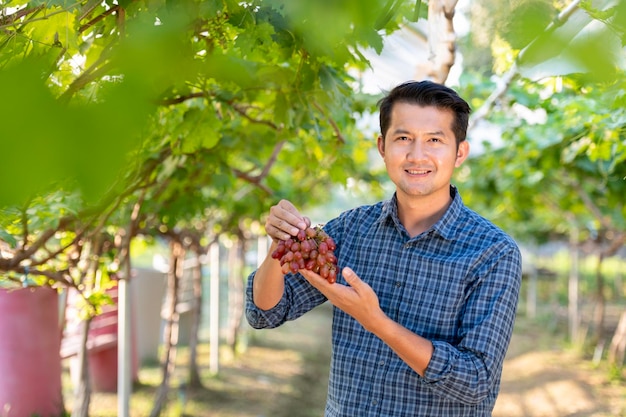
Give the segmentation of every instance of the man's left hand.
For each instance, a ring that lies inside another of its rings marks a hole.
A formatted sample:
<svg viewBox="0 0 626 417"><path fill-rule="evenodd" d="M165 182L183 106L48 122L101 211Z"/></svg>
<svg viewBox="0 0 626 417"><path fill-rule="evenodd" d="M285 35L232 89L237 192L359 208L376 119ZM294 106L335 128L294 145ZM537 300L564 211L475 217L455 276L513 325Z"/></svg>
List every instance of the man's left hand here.
<svg viewBox="0 0 626 417"><path fill-rule="evenodd" d="M330 302L337 307L357 320L366 329L372 331L372 328L379 319L385 317L384 312L380 309L379 300L376 294L370 286L359 278L355 272L349 267L345 267L341 272L348 285L344 285L336 283L330 283L318 274L305 269L299 271L305 278L312 285L325 295Z"/></svg>

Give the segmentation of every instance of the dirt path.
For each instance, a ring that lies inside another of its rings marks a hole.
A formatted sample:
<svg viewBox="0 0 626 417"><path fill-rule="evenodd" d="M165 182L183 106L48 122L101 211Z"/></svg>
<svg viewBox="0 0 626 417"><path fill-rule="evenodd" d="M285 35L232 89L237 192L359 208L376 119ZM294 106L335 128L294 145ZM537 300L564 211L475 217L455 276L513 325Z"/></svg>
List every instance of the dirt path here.
<svg viewBox="0 0 626 417"><path fill-rule="evenodd" d="M589 360L581 358L572 352L556 347L542 329L536 324L529 323L523 319L518 319L516 327L504 368L500 394L493 413L493 417L583 417L626 417L626 384L622 381L611 382L608 370L595 368Z"/></svg>

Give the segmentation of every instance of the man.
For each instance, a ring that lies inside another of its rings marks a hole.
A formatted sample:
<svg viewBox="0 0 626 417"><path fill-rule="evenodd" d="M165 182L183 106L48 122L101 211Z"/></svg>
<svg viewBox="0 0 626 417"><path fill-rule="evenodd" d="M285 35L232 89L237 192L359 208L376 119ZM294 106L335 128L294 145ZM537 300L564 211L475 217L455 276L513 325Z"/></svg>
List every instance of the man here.
<svg viewBox="0 0 626 417"><path fill-rule="evenodd" d="M521 279L521 255L515 242L497 227L464 206L457 190L450 182L453 172L468 158L469 146L465 139L470 109L468 104L449 88L429 81L401 83L380 101L380 135L376 143L396 190L390 200L348 210L326 224L323 230L337 242L335 252L341 273L334 285L311 271L305 270L283 276L279 261L269 256L250 277L247 289L247 319L254 328L271 328L298 317L327 300L333 304L332 353L329 385L325 417L404 416L490 416L499 390L502 366L513 328ZM283 200L271 208L265 227L274 242L294 236L311 223L290 202Z"/></svg>

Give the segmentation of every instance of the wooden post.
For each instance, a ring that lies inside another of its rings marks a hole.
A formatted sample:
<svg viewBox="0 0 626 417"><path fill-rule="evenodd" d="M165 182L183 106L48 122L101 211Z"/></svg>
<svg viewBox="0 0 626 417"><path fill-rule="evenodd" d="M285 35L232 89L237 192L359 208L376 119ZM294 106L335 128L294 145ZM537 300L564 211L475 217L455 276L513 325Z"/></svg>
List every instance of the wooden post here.
<svg viewBox="0 0 626 417"><path fill-rule="evenodd" d="M215 241L210 246L209 252L210 274L210 313L209 320L210 330L209 339L210 347L209 368L211 373L217 374L219 370L219 296L220 276L219 253L219 242Z"/></svg>
<svg viewBox="0 0 626 417"><path fill-rule="evenodd" d="M131 323L132 317L130 312L131 308L130 301L131 298L129 280L131 275L123 275L118 281L118 378L117 382L118 400L118 417L129 417L130 403L130 394L132 390L131 355Z"/></svg>
<svg viewBox="0 0 626 417"><path fill-rule="evenodd" d="M578 268L579 264L578 245L578 228L574 228L570 235L570 268L568 284L568 325L570 341L574 343L578 343L579 321L579 302L578 297L579 293L578 289L579 281L579 272Z"/></svg>
<svg viewBox="0 0 626 417"><path fill-rule="evenodd" d="M268 237L265 235L259 235L257 241L257 264L259 265L263 262L267 255L268 251Z"/></svg>

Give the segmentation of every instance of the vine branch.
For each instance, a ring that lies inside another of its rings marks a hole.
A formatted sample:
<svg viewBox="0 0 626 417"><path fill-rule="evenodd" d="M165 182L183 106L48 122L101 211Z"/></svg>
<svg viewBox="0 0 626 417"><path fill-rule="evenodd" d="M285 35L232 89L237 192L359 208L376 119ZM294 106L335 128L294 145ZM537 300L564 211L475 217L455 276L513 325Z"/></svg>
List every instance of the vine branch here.
<svg viewBox="0 0 626 417"><path fill-rule="evenodd" d="M318 103L314 101L313 105L320 113L326 117L329 123L332 127L338 140L341 144L345 144L345 139L342 134L339 127L333 118L326 114L324 110Z"/></svg>
<svg viewBox="0 0 626 417"><path fill-rule="evenodd" d="M35 14L45 8L44 4L38 6L30 8L24 8L19 10L12 14L6 15L0 17L0 29L5 29L14 26L16 21L28 15ZM60 13L60 11L54 13Z"/></svg>
<svg viewBox="0 0 626 417"><path fill-rule="evenodd" d="M504 74L499 84L496 88L485 101L481 107L474 113L470 119L468 130L469 132L481 120L485 118L489 112L508 90L512 83L519 75L519 63L529 48L537 42L538 36L520 51L508 72ZM569 18L579 7L582 0L575 0L564 9L559 14L545 29L544 34L550 33L565 23Z"/></svg>

